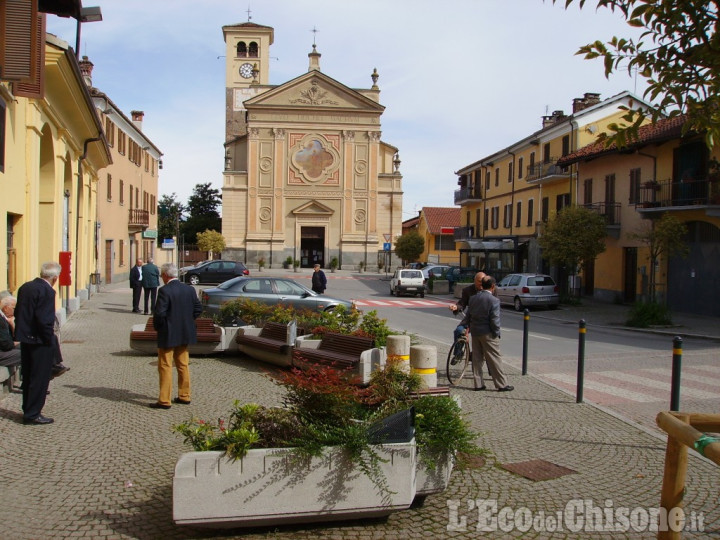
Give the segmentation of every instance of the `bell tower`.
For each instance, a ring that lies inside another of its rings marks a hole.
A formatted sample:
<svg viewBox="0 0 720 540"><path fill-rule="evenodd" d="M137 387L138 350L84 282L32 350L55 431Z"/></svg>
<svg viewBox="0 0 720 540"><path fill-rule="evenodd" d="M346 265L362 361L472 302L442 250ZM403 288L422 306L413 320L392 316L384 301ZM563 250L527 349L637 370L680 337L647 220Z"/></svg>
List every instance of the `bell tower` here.
<svg viewBox="0 0 720 540"><path fill-rule="evenodd" d="M245 133L246 129L245 109L243 102L261 92L260 87L269 85L269 50L274 40L274 28L249 22L222 27L225 44L226 72L226 140Z"/></svg>

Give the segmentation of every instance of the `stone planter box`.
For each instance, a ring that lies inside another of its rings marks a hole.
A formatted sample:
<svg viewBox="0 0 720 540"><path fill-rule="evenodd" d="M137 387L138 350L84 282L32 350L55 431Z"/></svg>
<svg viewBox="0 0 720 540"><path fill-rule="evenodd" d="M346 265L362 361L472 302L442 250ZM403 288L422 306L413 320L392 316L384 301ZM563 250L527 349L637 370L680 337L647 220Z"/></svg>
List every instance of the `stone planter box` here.
<svg viewBox="0 0 720 540"><path fill-rule="evenodd" d="M407 443L389 444L375 447L382 459L380 468L387 482L387 489L382 491L353 463L347 459L341 448L331 447L320 457L300 462L289 449L251 449L244 458L234 461L219 452L191 452L181 455L175 467L173 483L173 518L176 524L225 528L339 520L384 516L396 511L409 508L416 494L416 448L413 440Z"/></svg>
<svg viewBox="0 0 720 540"><path fill-rule="evenodd" d="M418 461L416 476L416 497L424 497L428 495L439 493L445 490L449 484L450 479L453 468L453 459L447 454L443 454L436 460L434 469L430 470Z"/></svg>
<svg viewBox="0 0 720 540"><path fill-rule="evenodd" d="M431 290L433 294L449 294L449 281L445 280L434 279L431 286L432 288Z"/></svg>
<svg viewBox="0 0 720 540"><path fill-rule="evenodd" d="M255 359L283 367L288 367L292 365L292 346L285 353L266 350L246 344L239 344L234 341L235 336L233 336L233 344L235 349ZM244 335L259 336L262 328L249 325L248 326L240 327L237 333Z"/></svg>

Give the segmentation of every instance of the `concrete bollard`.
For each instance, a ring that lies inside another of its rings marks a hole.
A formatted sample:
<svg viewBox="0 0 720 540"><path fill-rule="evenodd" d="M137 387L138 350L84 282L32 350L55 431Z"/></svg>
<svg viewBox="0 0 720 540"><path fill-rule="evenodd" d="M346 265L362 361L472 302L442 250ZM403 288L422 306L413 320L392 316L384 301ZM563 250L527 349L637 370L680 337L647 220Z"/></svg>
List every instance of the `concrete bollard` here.
<svg viewBox="0 0 720 540"><path fill-rule="evenodd" d="M411 372L419 375L423 382L424 387L432 388L437 387L437 347L429 345L415 345L410 348L410 368Z"/></svg>
<svg viewBox="0 0 720 540"><path fill-rule="evenodd" d="M386 340L387 360L388 362L395 361L403 371L408 372L410 371L410 366L409 362L410 358L410 336L404 335L389 335Z"/></svg>

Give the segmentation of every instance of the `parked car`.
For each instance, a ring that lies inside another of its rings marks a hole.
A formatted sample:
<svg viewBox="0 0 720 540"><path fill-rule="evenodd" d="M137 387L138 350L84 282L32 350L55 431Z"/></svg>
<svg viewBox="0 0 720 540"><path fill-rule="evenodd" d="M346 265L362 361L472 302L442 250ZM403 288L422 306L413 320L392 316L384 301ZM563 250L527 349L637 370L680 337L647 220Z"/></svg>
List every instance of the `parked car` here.
<svg viewBox="0 0 720 540"><path fill-rule="evenodd" d="M424 298L425 292L425 286L423 274L419 269L403 269L397 269L391 279L390 286L390 293L399 297L402 294L408 294L419 295Z"/></svg>
<svg viewBox="0 0 720 540"><path fill-rule="evenodd" d="M185 270L180 272L180 279L185 282L193 285L197 285L202 283L213 284L221 283L238 276L249 275L249 271L243 263L234 261L222 260L216 260L198 264Z"/></svg>
<svg viewBox="0 0 720 540"><path fill-rule="evenodd" d="M559 289L552 277L548 275L529 273L517 273L508 275L499 282L496 287L496 295L502 304L512 304L516 311L522 311L525 307L538 306L546 306L550 309L557 309L559 302Z"/></svg>
<svg viewBox="0 0 720 540"><path fill-rule="evenodd" d="M189 270L193 268L198 268L207 264L214 261L208 260L204 261L200 261L193 265L193 264L181 267L179 270L180 274L186 273Z"/></svg>
<svg viewBox="0 0 720 540"><path fill-rule="evenodd" d="M428 263L418 262L414 262L407 265L407 268L414 269L421 269L428 265L426 264Z"/></svg>
<svg viewBox="0 0 720 540"><path fill-rule="evenodd" d="M449 287L450 291L453 291L455 284L460 282L467 283L471 283L478 271L477 269L470 267L450 266L448 270L446 271L445 276L449 283Z"/></svg>
<svg viewBox="0 0 720 540"><path fill-rule="evenodd" d="M320 312L334 310L339 304L351 309L353 303L349 301L335 298L325 295L320 295L291 279L271 277L238 277L221 283L218 287L201 290L200 299L205 312L209 315L219 315L221 305L229 301L241 298L245 298L271 305L282 304L291 306L297 309L308 309Z"/></svg>
<svg viewBox="0 0 720 540"><path fill-rule="evenodd" d="M421 270L423 274L424 280L427 281L432 274L436 277L439 277L448 270L451 268L447 265L437 265L433 264L426 266Z"/></svg>

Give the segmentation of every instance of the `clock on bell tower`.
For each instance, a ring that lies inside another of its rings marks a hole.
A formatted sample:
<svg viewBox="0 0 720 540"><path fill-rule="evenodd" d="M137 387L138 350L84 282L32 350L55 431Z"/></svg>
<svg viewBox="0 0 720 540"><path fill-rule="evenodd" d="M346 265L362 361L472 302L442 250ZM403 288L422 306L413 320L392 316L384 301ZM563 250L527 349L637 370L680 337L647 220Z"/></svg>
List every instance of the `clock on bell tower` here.
<svg viewBox="0 0 720 540"><path fill-rule="evenodd" d="M274 28L249 22L222 27L226 50L226 140L246 132L246 123L244 101L256 95L260 90L260 86L269 84L269 50L274 40Z"/></svg>

